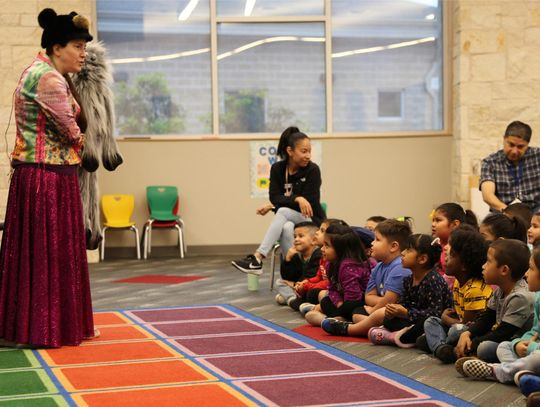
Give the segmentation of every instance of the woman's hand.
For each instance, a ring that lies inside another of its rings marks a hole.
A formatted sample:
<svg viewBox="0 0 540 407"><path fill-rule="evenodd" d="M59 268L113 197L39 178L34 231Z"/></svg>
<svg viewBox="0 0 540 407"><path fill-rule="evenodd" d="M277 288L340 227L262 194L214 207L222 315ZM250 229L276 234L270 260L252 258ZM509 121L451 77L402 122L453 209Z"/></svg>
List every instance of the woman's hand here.
<svg viewBox="0 0 540 407"><path fill-rule="evenodd" d="M264 216L274 208L273 204L269 203L258 209L257 208L256 213L259 215Z"/></svg>
<svg viewBox="0 0 540 407"><path fill-rule="evenodd" d="M301 212L303 216L312 218L313 214L313 210L311 204L305 198L301 197L297 197L296 199L295 197L295 202L298 203Z"/></svg>

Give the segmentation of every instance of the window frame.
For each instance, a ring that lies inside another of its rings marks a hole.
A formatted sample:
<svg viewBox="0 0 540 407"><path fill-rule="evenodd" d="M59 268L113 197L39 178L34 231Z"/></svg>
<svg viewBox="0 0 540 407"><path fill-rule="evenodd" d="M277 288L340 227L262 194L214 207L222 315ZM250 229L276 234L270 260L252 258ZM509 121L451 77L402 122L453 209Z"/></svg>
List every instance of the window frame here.
<svg viewBox="0 0 540 407"><path fill-rule="evenodd" d="M310 137L316 139L371 138L432 137L436 136L445 137L452 135L452 79L451 58L452 12L450 2L440 1L442 21L440 33L442 40L442 80L443 128L439 130L390 131L380 132L369 131L333 132L333 104L332 99L333 91L332 76L332 33L331 0L324 0L324 15L318 16L234 16L217 17L217 9L216 0L209 0L210 18L211 97L212 121L213 132L209 134L147 135L120 135L115 138L119 141L146 141L150 140L163 141L223 140L263 140L279 138L279 134L271 133L254 133L224 134L220 132L219 116L220 112L220 99L218 81L218 33L218 24L223 23L296 23L315 22L324 24L325 30L325 50L326 128L326 132L310 133ZM99 40L97 28L97 2L93 2L93 24L96 40Z"/></svg>

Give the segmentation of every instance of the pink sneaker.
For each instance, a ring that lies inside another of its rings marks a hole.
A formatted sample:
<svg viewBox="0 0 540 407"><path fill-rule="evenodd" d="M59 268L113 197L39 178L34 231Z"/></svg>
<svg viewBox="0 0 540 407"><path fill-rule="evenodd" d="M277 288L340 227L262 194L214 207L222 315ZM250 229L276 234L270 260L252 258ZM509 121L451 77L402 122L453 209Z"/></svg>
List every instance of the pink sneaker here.
<svg viewBox="0 0 540 407"><path fill-rule="evenodd" d="M390 331L383 327L372 327L368 332L368 337L371 342L375 345L395 345L395 333Z"/></svg>

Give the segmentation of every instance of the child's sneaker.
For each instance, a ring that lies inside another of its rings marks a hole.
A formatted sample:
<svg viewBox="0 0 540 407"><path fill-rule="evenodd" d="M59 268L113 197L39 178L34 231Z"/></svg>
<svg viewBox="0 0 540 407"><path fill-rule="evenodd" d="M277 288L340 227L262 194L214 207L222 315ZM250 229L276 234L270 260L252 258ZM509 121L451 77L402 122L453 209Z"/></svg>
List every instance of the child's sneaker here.
<svg viewBox="0 0 540 407"><path fill-rule="evenodd" d="M279 294L278 293L275 297L275 300L278 305L287 305L287 300L283 295Z"/></svg>
<svg viewBox="0 0 540 407"><path fill-rule="evenodd" d="M462 357L458 359L455 363L455 367L458 373L459 373L463 376L467 376L464 371L463 369L463 365L466 361L478 359L477 357L473 356L465 356L467 357Z"/></svg>
<svg viewBox="0 0 540 407"><path fill-rule="evenodd" d="M423 334L417 338L416 341L416 348L422 351L427 353L431 353L431 351L428 344L427 339L425 334Z"/></svg>
<svg viewBox="0 0 540 407"><path fill-rule="evenodd" d="M495 380L495 377L492 366L485 362L476 358L475 360L469 360L464 362L462 368L465 376L478 379L490 379Z"/></svg>
<svg viewBox="0 0 540 407"><path fill-rule="evenodd" d="M514 380L524 395L527 396L532 393L540 391L540 376L536 372L525 370L515 373Z"/></svg>
<svg viewBox="0 0 540 407"><path fill-rule="evenodd" d="M435 353L434 351L434 356L441 361L446 364L455 363L457 359L454 352L454 347L450 345L446 344L442 344L436 348Z"/></svg>
<svg viewBox="0 0 540 407"><path fill-rule="evenodd" d="M347 321L341 321L334 318L327 318L322 321L321 327L324 331L332 335L341 336L348 336L348 327L351 323Z"/></svg>
<svg viewBox="0 0 540 407"><path fill-rule="evenodd" d="M375 345L395 345L395 333L390 331L383 327L373 327L369 329L367 336L371 343Z"/></svg>
<svg viewBox="0 0 540 407"><path fill-rule="evenodd" d="M293 304L292 306L293 301L294 301L298 298L295 296L290 296L290 297L286 299L286 303L289 307L293 308Z"/></svg>
<svg viewBox="0 0 540 407"><path fill-rule="evenodd" d="M306 302L307 303L302 303L299 307L299 312L304 316L310 311L312 311L315 307L317 305Z"/></svg>
<svg viewBox="0 0 540 407"><path fill-rule="evenodd" d="M414 325L411 325L411 326L403 328L401 330L394 332L394 341L397 346L401 348L411 348L415 347L415 343L403 343L401 340L402 336L411 329L412 329Z"/></svg>
<svg viewBox="0 0 540 407"><path fill-rule="evenodd" d="M232 261L231 263L234 267L243 272L251 274L260 275L262 274L262 261L258 260L255 255L249 255L244 258L237 260Z"/></svg>

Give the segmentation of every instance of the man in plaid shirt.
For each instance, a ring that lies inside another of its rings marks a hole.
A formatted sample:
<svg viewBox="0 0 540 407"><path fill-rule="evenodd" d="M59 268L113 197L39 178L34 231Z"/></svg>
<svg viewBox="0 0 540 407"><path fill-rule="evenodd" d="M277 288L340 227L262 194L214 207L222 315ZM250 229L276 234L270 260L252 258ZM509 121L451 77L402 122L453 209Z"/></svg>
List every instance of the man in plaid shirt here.
<svg viewBox="0 0 540 407"><path fill-rule="evenodd" d="M510 203L522 202L526 204L534 211L540 208L540 147L529 147L532 131L530 126L520 121L514 121L507 126L504 136L503 148L482 160L480 182L480 188L484 200L494 211L503 211Z"/></svg>

